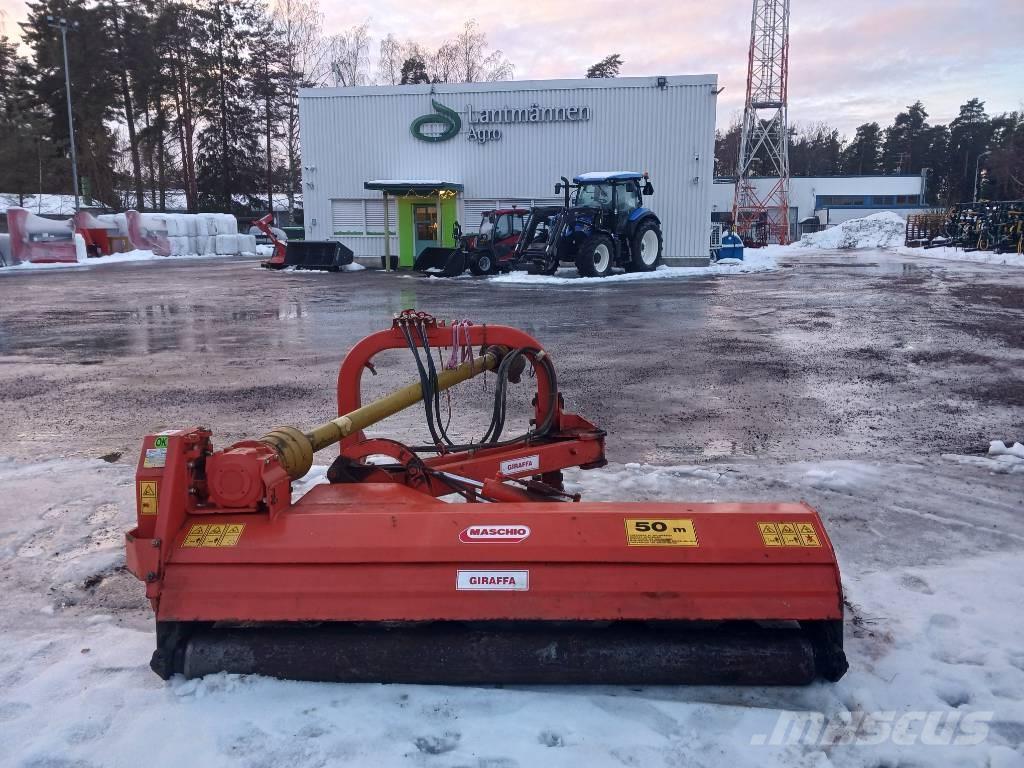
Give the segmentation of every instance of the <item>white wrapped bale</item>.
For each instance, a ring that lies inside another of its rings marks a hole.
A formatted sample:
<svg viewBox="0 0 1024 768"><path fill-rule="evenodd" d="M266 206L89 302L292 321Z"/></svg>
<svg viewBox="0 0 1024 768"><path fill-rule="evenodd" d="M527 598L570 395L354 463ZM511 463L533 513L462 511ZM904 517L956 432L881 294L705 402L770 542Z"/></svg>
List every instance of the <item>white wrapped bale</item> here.
<svg viewBox="0 0 1024 768"><path fill-rule="evenodd" d="M177 235L169 235L167 239L170 243L171 255L176 256L186 255L188 252L188 238ZM174 223L171 223L171 226L176 228Z"/></svg>
<svg viewBox="0 0 1024 768"><path fill-rule="evenodd" d="M206 234L201 234L194 237L195 247L195 251L197 255L212 255L214 252L214 238L212 238Z"/></svg>
<svg viewBox="0 0 1024 768"><path fill-rule="evenodd" d="M248 255L256 255L256 237L253 235L247 234L238 235L240 253Z"/></svg>
<svg viewBox="0 0 1024 768"><path fill-rule="evenodd" d="M237 255L239 252L239 238L237 234L219 234L215 237L216 243L215 249L218 255Z"/></svg>
<svg viewBox="0 0 1024 768"><path fill-rule="evenodd" d="M218 235L236 235L238 231L237 221L233 215L229 214L213 214L216 218L216 230Z"/></svg>
<svg viewBox="0 0 1024 768"><path fill-rule="evenodd" d="M140 220L143 227L148 230L154 232L160 232L169 234L168 229L167 216L164 214L140 213Z"/></svg>
<svg viewBox="0 0 1024 768"><path fill-rule="evenodd" d="M197 215L198 219L199 234L204 234L210 236L214 236L218 234L217 229L216 214L202 213Z"/></svg>
<svg viewBox="0 0 1024 768"><path fill-rule="evenodd" d="M167 235L170 238L178 238L183 234L181 228L178 216L171 214L166 214L163 216Z"/></svg>

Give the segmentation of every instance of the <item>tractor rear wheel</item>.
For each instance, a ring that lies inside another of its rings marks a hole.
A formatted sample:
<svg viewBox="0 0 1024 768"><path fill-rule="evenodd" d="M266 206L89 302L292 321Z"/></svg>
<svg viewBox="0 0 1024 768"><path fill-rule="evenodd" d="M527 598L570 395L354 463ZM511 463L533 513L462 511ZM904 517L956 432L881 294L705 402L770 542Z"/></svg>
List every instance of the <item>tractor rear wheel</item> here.
<svg viewBox="0 0 1024 768"><path fill-rule="evenodd" d="M614 244L608 236L601 234L595 234L585 241L578 252L575 261L579 274L584 277L604 277L610 274L612 266L614 250Z"/></svg>
<svg viewBox="0 0 1024 768"><path fill-rule="evenodd" d="M662 234L658 223L650 218L641 222L634 233L630 243L631 247L631 271L653 271L662 260Z"/></svg>

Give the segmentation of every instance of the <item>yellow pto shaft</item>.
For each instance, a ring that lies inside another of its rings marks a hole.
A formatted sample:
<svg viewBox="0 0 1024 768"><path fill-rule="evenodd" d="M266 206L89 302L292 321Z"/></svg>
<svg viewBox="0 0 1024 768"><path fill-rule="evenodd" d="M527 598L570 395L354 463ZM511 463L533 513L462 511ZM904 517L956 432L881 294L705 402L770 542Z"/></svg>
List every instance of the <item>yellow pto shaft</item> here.
<svg viewBox="0 0 1024 768"><path fill-rule="evenodd" d="M421 383L414 383L330 421L320 425L305 433L293 427L277 427L259 440L275 449L282 465L293 480L305 475L311 467L314 453L421 401L423 397ZM484 372L497 368L503 350L491 348L472 360L464 362L454 369L439 371L437 375L436 390L443 391Z"/></svg>

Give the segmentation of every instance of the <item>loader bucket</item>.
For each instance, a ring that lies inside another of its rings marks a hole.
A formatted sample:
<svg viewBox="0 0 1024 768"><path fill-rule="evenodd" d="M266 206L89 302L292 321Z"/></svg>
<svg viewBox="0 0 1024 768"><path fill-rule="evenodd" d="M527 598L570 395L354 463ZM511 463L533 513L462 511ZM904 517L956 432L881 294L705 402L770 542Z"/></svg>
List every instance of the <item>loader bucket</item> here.
<svg viewBox="0 0 1024 768"><path fill-rule="evenodd" d="M439 277L453 277L462 274L467 267L465 253L462 249L455 249L439 247L428 247L423 250L417 258L414 264L414 270Z"/></svg>
<svg viewBox="0 0 1024 768"><path fill-rule="evenodd" d="M302 240L287 242L284 267L294 267L298 269L315 270L338 271L344 266L353 263L354 252L339 241L316 241Z"/></svg>

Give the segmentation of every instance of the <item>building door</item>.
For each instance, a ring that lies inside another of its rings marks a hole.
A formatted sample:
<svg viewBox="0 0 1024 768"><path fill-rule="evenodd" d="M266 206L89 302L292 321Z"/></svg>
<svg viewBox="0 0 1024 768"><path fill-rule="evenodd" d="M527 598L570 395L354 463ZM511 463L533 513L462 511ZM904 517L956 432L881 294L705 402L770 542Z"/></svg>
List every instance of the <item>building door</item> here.
<svg viewBox="0 0 1024 768"><path fill-rule="evenodd" d="M436 202L427 204L415 204L413 208L414 250L415 257L419 255L425 247L439 246L438 233L438 212Z"/></svg>

